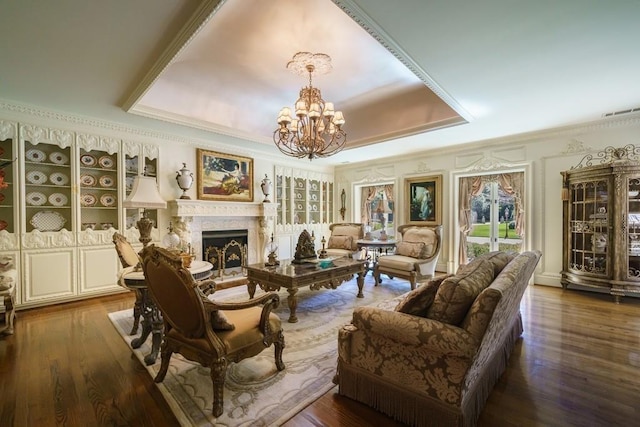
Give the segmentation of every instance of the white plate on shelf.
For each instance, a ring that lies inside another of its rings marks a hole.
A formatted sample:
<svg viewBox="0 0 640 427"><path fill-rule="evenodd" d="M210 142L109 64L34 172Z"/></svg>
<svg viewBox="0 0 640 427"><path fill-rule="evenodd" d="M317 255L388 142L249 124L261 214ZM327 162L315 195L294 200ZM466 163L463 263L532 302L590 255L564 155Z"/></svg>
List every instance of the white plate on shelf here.
<svg viewBox="0 0 640 427"><path fill-rule="evenodd" d="M97 161L95 157L89 154L85 154L80 157L80 161L82 165L88 167L92 167L96 165Z"/></svg>
<svg viewBox="0 0 640 427"><path fill-rule="evenodd" d="M109 194L105 194L100 197L100 202L103 206L108 207L114 206L116 202L116 198L113 195Z"/></svg>
<svg viewBox="0 0 640 427"><path fill-rule="evenodd" d="M133 228L136 226L137 218L135 214L134 215L128 216L126 218L126 229Z"/></svg>
<svg viewBox="0 0 640 427"><path fill-rule="evenodd" d="M26 174L26 179L29 183L38 185L43 184L47 182L47 175L40 171L30 171L30 172Z"/></svg>
<svg viewBox="0 0 640 427"><path fill-rule="evenodd" d="M48 199L50 204L53 206L59 207L66 206L68 201L67 197L64 194L60 193L54 193L50 195Z"/></svg>
<svg viewBox="0 0 640 427"><path fill-rule="evenodd" d="M33 215L30 221L31 225L36 229L40 231L59 231L63 227L66 222L65 218L57 212L53 211L40 211Z"/></svg>
<svg viewBox="0 0 640 427"><path fill-rule="evenodd" d="M105 175L100 177L99 182L102 187L111 187L115 184L115 180L110 176L109 175Z"/></svg>
<svg viewBox="0 0 640 427"><path fill-rule="evenodd" d="M133 158L130 158L126 159L125 164L125 169L127 173L136 173L137 175L138 169L138 162L137 157Z"/></svg>
<svg viewBox="0 0 640 427"><path fill-rule="evenodd" d="M154 165L150 164L147 164L145 167L146 172L149 174L155 174L156 170Z"/></svg>
<svg viewBox="0 0 640 427"><path fill-rule="evenodd" d="M40 206L46 203L47 199L47 198L44 193L38 192L29 192L28 194L27 192L25 199L27 204L31 206Z"/></svg>
<svg viewBox="0 0 640 427"><path fill-rule="evenodd" d="M49 158L50 162L56 164L61 165L65 165L67 164L69 159L68 158L64 153L58 152L54 152L49 155Z"/></svg>
<svg viewBox="0 0 640 427"><path fill-rule="evenodd" d="M113 168L115 163L114 162L112 158L108 156L103 156L99 158L98 163L102 168L109 168L107 169Z"/></svg>
<svg viewBox="0 0 640 427"><path fill-rule="evenodd" d="M94 207L97 202L97 198L92 194L83 194L81 197L81 202L82 206L87 207Z"/></svg>
<svg viewBox="0 0 640 427"><path fill-rule="evenodd" d="M66 185L69 181L69 180L68 176L64 174L59 172L54 172L56 173L52 173L49 177L49 180L52 184L60 186Z"/></svg>
<svg viewBox="0 0 640 427"><path fill-rule="evenodd" d="M126 191L131 191L133 187L134 179L134 177L126 177Z"/></svg>
<svg viewBox="0 0 640 427"><path fill-rule="evenodd" d="M96 178L92 175L88 174L84 174L80 176L80 181L82 186L88 187L92 187L95 186L96 182Z"/></svg>
<svg viewBox="0 0 640 427"><path fill-rule="evenodd" d="M28 161L35 162L42 162L46 159L46 155L43 151L36 149L30 149L26 151L25 156Z"/></svg>

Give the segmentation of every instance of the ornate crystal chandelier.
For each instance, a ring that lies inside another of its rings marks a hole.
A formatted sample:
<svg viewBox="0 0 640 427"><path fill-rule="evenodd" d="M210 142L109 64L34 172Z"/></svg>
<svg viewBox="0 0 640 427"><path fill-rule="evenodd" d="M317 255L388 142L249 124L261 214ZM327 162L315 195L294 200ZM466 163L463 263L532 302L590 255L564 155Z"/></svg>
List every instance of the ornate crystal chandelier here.
<svg viewBox="0 0 640 427"><path fill-rule="evenodd" d="M300 158L307 157L311 160L317 157L328 157L342 150L346 143L346 134L342 128L345 120L341 111L335 111L333 103L324 101L318 88L312 87L312 78L314 74L326 74L332 70L331 59L328 55L320 53L298 52L287 65L288 69L299 75L309 74L309 85L300 90L300 96L295 105L295 118L291 116L291 110L287 107L282 108L278 115L277 122L279 127L274 132L274 142L281 152L289 156Z"/></svg>

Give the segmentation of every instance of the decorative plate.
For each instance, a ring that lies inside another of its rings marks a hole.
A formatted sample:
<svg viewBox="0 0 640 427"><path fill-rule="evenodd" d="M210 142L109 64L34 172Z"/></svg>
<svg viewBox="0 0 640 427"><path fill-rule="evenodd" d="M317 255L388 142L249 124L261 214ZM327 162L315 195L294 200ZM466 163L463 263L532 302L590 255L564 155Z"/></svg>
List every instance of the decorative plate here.
<svg viewBox="0 0 640 427"><path fill-rule="evenodd" d="M126 218L126 227L127 229L135 227L137 220L135 213L134 215L128 216Z"/></svg>
<svg viewBox="0 0 640 427"><path fill-rule="evenodd" d="M31 225L36 229L40 231L60 231L66 222L65 218L57 212L53 211L40 211L33 215L30 221Z"/></svg>
<svg viewBox="0 0 640 427"><path fill-rule="evenodd" d="M25 156L28 161L35 162L41 162L45 160L46 159L46 155L43 151L36 149L31 149L26 151Z"/></svg>
<svg viewBox="0 0 640 427"><path fill-rule="evenodd" d="M99 165L103 168L113 168L114 166L114 162L112 158L108 156L101 156L98 161Z"/></svg>
<svg viewBox="0 0 640 427"><path fill-rule="evenodd" d="M8 227L8 223L6 221L2 220L0 220L0 231L3 230L4 230Z"/></svg>
<svg viewBox="0 0 640 427"><path fill-rule="evenodd" d="M133 157L135 158L127 158L125 162L125 168L127 173L136 173L137 175L138 169L138 161L137 157Z"/></svg>
<svg viewBox="0 0 640 427"><path fill-rule="evenodd" d="M80 162L81 162L83 166L92 167L96 165L97 161L95 157L89 154L85 154L80 157Z"/></svg>
<svg viewBox="0 0 640 427"><path fill-rule="evenodd" d="M115 183L114 179L110 176L106 175L100 177L99 182L102 187L112 187Z"/></svg>
<svg viewBox="0 0 640 427"><path fill-rule="evenodd" d="M88 174L84 174L80 176L80 181L82 186L88 187L92 187L95 186L96 182L96 178L92 175Z"/></svg>
<svg viewBox="0 0 640 427"><path fill-rule="evenodd" d="M51 183L59 186L66 185L69 181L69 180L68 176L64 174L59 172L54 172L56 173L52 173L49 177L49 179Z"/></svg>
<svg viewBox="0 0 640 427"><path fill-rule="evenodd" d="M126 177L126 189L127 191L131 191L133 187L134 179L136 178L132 177Z"/></svg>
<svg viewBox="0 0 640 427"><path fill-rule="evenodd" d="M43 172L39 171L31 171L26 175L26 179L29 183L34 184L39 184L37 185L43 184L47 182L47 177Z"/></svg>
<svg viewBox="0 0 640 427"><path fill-rule="evenodd" d="M100 202L103 206L107 207L111 207L112 206L116 203L116 199L113 195L109 194L105 194L100 197Z"/></svg>
<svg viewBox="0 0 640 427"><path fill-rule="evenodd" d="M95 196L91 194L83 194L81 197L81 204L86 207L93 207L97 202L97 200Z"/></svg>
<svg viewBox="0 0 640 427"><path fill-rule="evenodd" d="M50 195L48 199L50 204L53 206L59 207L64 206L67 204L68 200L66 196L64 194L60 193L54 193Z"/></svg>
<svg viewBox="0 0 640 427"><path fill-rule="evenodd" d="M66 165L68 161L68 157L64 154L60 152L54 152L49 155L49 159L52 163L60 165Z"/></svg>
<svg viewBox="0 0 640 427"><path fill-rule="evenodd" d="M47 198L44 193L38 192L31 192L26 195L25 199L27 204L33 206L40 206L46 203L47 199Z"/></svg>
<svg viewBox="0 0 640 427"><path fill-rule="evenodd" d="M101 223L101 228L104 230L108 230L112 228L113 228L113 223L109 222L104 222L106 223Z"/></svg>

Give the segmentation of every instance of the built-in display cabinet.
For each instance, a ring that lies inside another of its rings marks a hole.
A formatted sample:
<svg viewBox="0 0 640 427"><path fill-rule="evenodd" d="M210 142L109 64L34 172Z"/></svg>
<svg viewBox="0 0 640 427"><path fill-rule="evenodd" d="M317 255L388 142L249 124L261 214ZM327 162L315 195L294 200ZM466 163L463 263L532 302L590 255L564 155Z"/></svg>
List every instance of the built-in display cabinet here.
<svg viewBox="0 0 640 427"><path fill-rule="evenodd" d="M562 173L564 184L563 192L564 220L562 285L566 288L575 286L584 289L591 289L611 293L617 302L623 296L640 296L640 147L628 146L618 149L610 147L595 155L588 155L576 166L570 170Z"/></svg>
<svg viewBox="0 0 640 427"><path fill-rule="evenodd" d="M322 234L328 234L328 225L333 222L334 214L334 189L333 176L328 174L282 166L276 166L275 175L276 179L275 188L276 193L275 200L278 204L276 220L276 234L279 239L281 249L279 256L284 257L289 257L293 255L292 249L295 249L295 242L301 230L305 229L319 236L315 241L318 246Z"/></svg>
<svg viewBox="0 0 640 427"><path fill-rule="evenodd" d="M0 158L3 163L15 160L3 169L6 188L0 189L0 255L15 258L21 285L17 297L17 306L42 305L122 290L117 284L117 276L120 266L112 241L114 231L122 232L136 245L139 235L135 227L138 211L124 211L122 203L128 191L127 184L142 166L149 164L157 167L158 147L77 132L48 128L27 124L0 121ZM126 170L132 158L137 162L136 169ZM157 242L160 233L155 229L152 235Z"/></svg>

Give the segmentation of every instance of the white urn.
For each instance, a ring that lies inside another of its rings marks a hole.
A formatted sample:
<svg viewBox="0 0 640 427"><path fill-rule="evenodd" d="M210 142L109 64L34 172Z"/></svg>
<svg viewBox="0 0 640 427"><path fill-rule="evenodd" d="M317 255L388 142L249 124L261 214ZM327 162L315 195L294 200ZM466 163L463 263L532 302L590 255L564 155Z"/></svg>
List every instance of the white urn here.
<svg viewBox="0 0 640 427"><path fill-rule="evenodd" d="M177 171L176 181L177 181L179 187L183 192L179 199L186 199L190 200L191 199L187 194L187 192L191 187L193 183L193 175L191 171L186 167L186 163L183 163L183 168Z"/></svg>
<svg viewBox="0 0 640 427"><path fill-rule="evenodd" d="M264 202L270 202L269 197L271 193L272 188L272 184L270 180L267 175L268 174L265 174L265 178L261 181L261 189L265 197L263 201Z"/></svg>

